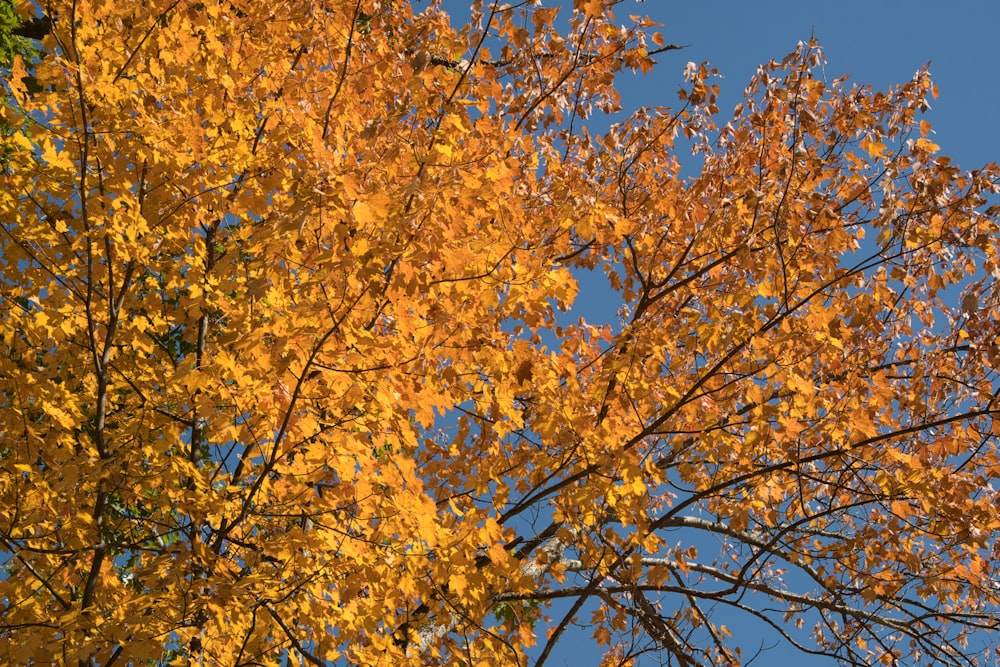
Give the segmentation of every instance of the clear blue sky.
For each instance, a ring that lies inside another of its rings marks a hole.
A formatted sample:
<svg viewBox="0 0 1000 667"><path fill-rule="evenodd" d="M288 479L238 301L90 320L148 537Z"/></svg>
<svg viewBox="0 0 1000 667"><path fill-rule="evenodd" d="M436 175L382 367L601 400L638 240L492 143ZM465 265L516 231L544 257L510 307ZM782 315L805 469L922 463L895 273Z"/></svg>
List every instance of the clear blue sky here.
<svg viewBox="0 0 1000 667"><path fill-rule="evenodd" d="M815 34L827 56L826 71L830 79L849 72L855 82L867 82L878 88L907 81L919 67L930 62L930 70L941 92L928 117L937 130L936 142L965 168L1000 159L1000 37L1000 3L988 0L969 1L913 0L908 2L881 0L796 1L780 0L676 2L669 0L625 1L615 15L626 20L628 14L645 13L665 26L660 29L668 42L691 45L683 51L662 54L657 70L644 78L622 78L623 103L626 107L669 103L680 81L680 70L687 61L709 61L724 75L722 111L730 110L759 64L773 58L779 59L794 49L797 42Z"/></svg>
<svg viewBox="0 0 1000 667"><path fill-rule="evenodd" d="M759 64L784 56L813 34L824 48L828 80L849 73L853 81L881 89L908 81L918 69L927 63L941 94L925 117L934 125L936 143L963 168L975 168L1000 159L1000 51L1000 3L995 0L961 1L813 0L711 0L680 2L668 0L624 0L615 12L620 22L627 22L630 14L645 14L664 25L660 30L668 42L690 45L683 50L659 55L656 70L644 76L626 76L619 79L624 113L613 120L623 120L631 110L641 106L674 105L685 63L708 61L722 73L720 110L728 115ZM602 303L602 278L581 279L581 296L571 318L582 316L593 321L613 317L618 303ZM600 658L589 641L568 636L548 665L583 667L598 664ZM783 647L762 654L754 664L815 666L832 664ZM756 627L733 628L734 634L742 636L750 656L765 638ZM609 119L594 118L589 126L603 130ZM449 7L467 4L460 0L448 0ZM640 665L660 664L652 657ZM542 0L546 6L559 0Z"/></svg>

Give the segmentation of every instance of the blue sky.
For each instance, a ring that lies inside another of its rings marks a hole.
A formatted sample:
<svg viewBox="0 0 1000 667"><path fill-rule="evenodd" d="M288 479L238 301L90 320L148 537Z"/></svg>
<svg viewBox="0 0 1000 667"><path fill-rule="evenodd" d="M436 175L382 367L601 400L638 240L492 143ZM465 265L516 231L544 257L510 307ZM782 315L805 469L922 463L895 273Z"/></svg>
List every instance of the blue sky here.
<svg viewBox="0 0 1000 667"><path fill-rule="evenodd" d="M685 63L708 61L722 74L720 107L725 120L759 64L785 56L813 34L819 41L827 59L825 69L828 80L850 73L852 81L882 89L908 81L927 62L941 94L925 117L934 125L936 143L963 168L975 168L1000 159L1000 74L1000 41L995 34L1000 26L1000 3L983 1L971 2L848 0L818 2L781 0L676 2L668 0L624 0L616 11L619 22L627 22L629 14L645 14L664 25L660 29L667 42L689 45L684 50L662 54L654 71L644 76L624 76L619 80L624 112L611 119L596 117L587 124L599 132L611 121L620 121L639 106L675 105ZM569 319L583 316L592 321L612 319L618 304L602 285L603 276L581 276L581 295ZM547 665L596 666L600 658L590 641L568 635ZM754 664L795 664L809 667L832 664L780 646L763 654ZM774 643L759 627L732 627L750 656L759 645ZM659 664L652 658L639 664Z"/></svg>
<svg viewBox="0 0 1000 667"><path fill-rule="evenodd" d="M623 20L632 13L644 13L665 25L660 29L668 42L691 45L684 50L661 55L656 71L644 77L623 77L621 89L624 107L671 103L681 79L680 73L686 61L709 61L722 73L723 111L731 110L758 64L780 58L793 50L797 42L815 34L827 57L826 72L831 79L848 72L855 82L865 82L879 88L906 81L926 62L941 93L928 116L937 133L936 142L965 168L1000 159L1000 73L1000 38L1000 3L981 0L974 2L921 0L906 2L880 0L824 2L782 0L675 2L669 0L625 1L616 13Z"/></svg>

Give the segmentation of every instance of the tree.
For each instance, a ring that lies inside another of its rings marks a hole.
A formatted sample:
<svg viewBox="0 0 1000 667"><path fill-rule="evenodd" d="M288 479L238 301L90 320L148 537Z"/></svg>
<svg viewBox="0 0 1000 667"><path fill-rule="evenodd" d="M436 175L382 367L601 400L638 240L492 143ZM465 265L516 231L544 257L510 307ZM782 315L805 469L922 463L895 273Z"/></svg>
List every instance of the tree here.
<svg viewBox="0 0 1000 667"><path fill-rule="evenodd" d="M31 60L38 56L37 48L28 37L32 33L16 13L13 3L9 0L0 0L0 77L5 81L10 79L15 57ZM0 153L0 174L6 173L9 167L9 161L13 148L8 146ZM9 138L13 132L9 117L0 118L0 136ZM0 105L12 108L11 100L0 98ZM19 126L30 123L30 119L22 117L17 119ZM29 78L23 83L29 87L34 85L34 81Z"/></svg>
<svg viewBox="0 0 1000 667"><path fill-rule="evenodd" d="M790 645L849 664L969 664L998 622L996 379L1000 265L996 166L965 173L939 154L921 112L935 91L926 71L887 93L815 75L821 55L815 42L761 68L731 120L720 122L711 69L690 64L677 108L641 109L599 137L584 128L592 111L618 112L615 74L648 68L669 45L640 17L623 29L610 1L576 0L572 8L479 4L458 30L435 2L421 11L401 0L251 2L246 0L51 1L33 21L46 56L11 61L2 215L0 476L0 654L8 664L150 665L393 664L544 664L555 645L585 626L609 666L644 659L682 665L739 663L739 619L757 617ZM583 272L604 273L621 308L619 322L567 321ZM679 175L689 144L701 164L694 178Z"/></svg>

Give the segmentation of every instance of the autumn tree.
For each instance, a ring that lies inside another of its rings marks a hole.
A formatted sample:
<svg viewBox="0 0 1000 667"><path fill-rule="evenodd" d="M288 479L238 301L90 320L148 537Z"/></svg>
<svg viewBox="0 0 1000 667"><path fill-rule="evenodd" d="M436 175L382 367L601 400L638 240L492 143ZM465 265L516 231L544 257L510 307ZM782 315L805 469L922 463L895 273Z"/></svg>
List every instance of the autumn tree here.
<svg viewBox="0 0 1000 667"><path fill-rule="evenodd" d="M14 5L42 50L13 56L6 81L4 187L0 195L0 552L0 660L17 665L542 665L561 641L590 638L606 664L739 664L742 619L756 618L791 646L847 664L973 664L998 623L997 382L1000 265L996 166L966 173L939 154L923 112L935 91L926 71L886 93L822 75L816 43L760 68L733 117L718 112L711 70L691 64L674 107L640 110L602 135L586 129L591 115L620 110L615 74L648 69L671 47L642 17L614 16L613 0L578 0L564 6L477 3L461 27L435 2L290 0L55 0ZM606 298L620 305L620 320L591 323L570 312L586 272L607 276Z"/></svg>

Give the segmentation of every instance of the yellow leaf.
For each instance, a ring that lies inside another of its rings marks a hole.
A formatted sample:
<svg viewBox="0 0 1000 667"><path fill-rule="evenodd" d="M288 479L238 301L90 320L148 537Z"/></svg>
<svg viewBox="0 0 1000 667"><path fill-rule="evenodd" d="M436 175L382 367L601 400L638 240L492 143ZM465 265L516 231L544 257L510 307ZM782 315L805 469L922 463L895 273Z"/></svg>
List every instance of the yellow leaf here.
<svg viewBox="0 0 1000 667"><path fill-rule="evenodd" d="M352 208L352 212L356 221L362 225L368 225L374 223L377 219L375 211L372 208L366 201L357 201Z"/></svg>
<svg viewBox="0 0 1000 667"><path fill-rule="evenodd" d="M32 150L34 147L30 139L22 132L14 132L11 137L14 143L19 147L26 150Z"/></svg>
<svg viewBox="0 0 1000 667"><path fill-rule="evenodd" d="M880 141L873 141L866 138L861 141L861 147L871 156L877 158L882 156L885 152L887 148L886 144Z"/></svg>
<svg viewBox="0 0 1000 667"><path fill-rule="evenodd" d="M460 597L464 597L465 593L468 588L468 582L466 576L461 573L454 573L449 576L449 589Z"/></svg>
<svg viewBox="0 0 1000 667"><path fill-rule="evenodd" d="M74 165L68 152L64 150L58 150L52 142L46 142L43 146L42 160L50 167L57 169L74 170Z"/></svg>

